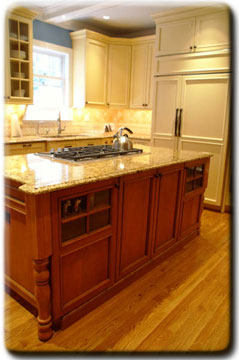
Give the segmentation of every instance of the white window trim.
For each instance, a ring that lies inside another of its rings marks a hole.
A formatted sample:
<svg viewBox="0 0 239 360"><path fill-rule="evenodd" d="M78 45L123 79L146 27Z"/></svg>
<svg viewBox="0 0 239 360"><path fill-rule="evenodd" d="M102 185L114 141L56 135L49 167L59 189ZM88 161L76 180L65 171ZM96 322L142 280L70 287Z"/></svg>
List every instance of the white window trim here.
<svg viewBox="0 0 239 360"><path fill-rule="evenodd" d="M72 49L58 45L34 39L33 40L33 47L35 46L42 49L44 52L44 49L49 50L50 50L61 53L67 54L69 55L68 60L69 58L69 65L67 68L68 70L66 74L65 75L66 78L68 78L67 84L68 88L67 90L69 95L68 102L68 106L71 107L72 107L73 102L72 99L72 67Z"/></svg>
<svg viewBox="0 0 239 360"><path fill-rule="evenodd" d="M34 39L33 40L33 46L37 47L44 52L44 50L49 51L58 52L58 53L63 55L67 54L68 62L67 71L65 75L68 81L66 81L66 86L69 88L65 91L67 91L69 96L68 101L68 108L72 107L73 100L72 95L72 60L73 56L72 55L72 49L70 48L65 47L38 40ZM40 120L25 120L23 117L23 122L28 124L34 124ZM54 121L50 120L43 120L42 118L41 122L43 122L47 125L53 125Z"/></svg>

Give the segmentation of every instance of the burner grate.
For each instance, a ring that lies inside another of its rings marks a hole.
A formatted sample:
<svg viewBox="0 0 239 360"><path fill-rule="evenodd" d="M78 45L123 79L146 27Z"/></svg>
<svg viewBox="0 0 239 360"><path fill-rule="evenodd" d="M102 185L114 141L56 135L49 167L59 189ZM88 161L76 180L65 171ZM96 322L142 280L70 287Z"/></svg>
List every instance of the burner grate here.
<svg viewBox="0 0 239 360"><path fill-rule="evenodd" d="M142 153L143 149L121 150L116 150L110 145L96 145L98 146L75 147L64 148L60 148L56 151L52 150L48 153L37 153L37 155L51 156L52 157L65 160L69 160L77 162L79 161L83 161L102 158L107 157L111 157L121 155L133 154Z"/></svg>

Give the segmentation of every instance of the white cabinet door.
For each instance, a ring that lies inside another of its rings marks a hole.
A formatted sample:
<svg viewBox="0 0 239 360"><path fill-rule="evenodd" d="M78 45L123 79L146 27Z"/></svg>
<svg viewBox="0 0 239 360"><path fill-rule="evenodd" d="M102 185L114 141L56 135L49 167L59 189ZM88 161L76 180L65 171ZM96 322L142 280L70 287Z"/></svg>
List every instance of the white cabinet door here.
<svg viewBox="0 0 239 360"><path fill-rule="evenodd" d="M127 107L129 102L130 73L131 57L131 46L127 45L109 45L109 54L108 77L108 86L107 105L114 106Z"/></svg>
<svg viewBox="0 0 239 360"><path fill-rule="evenodd" d="M86 103L91 104L106 105L107 78L108 45L105 43L97 40L87 39L86 59Z"/></svg>
<svg viewBox="0 0 239 360"><path fill-rule="evenodd" d="M196 17L196 28L195 39L196 51L204 51L225 49L230 47L229 24L229 13L226 11L217 12Z"/></svg>
<svg viewBox="0 0 239 360"><path fill-rule="evenodd" d="M153 85L154 67L154 62L155 58L154 54L155 44L153 43L149 43L148 46L148 59L147 64L148 62L147 69L147 80L145 88L145 104L146 104L145 108L153 109L152 108L153 89Z"/></svg>
<svg viewBox="0 0 239 360"><path fill-rule="evenodd" d="M175 131L175 127L176 115L179 115L180 102L181 96L181 80L182 80L180 76L169 76L167 77L160 77L154 78L154 93L153 110L152 133L152 137L154 140L155 145L160 145L164 147L171 147Z"/></svg>
<svg viewBox="0 0 239 360"><path fill-rule="evenodd" d="M145 85L147 81L147 74L148 44L141 44L133 45L132 50L132 57L131 78L131 82L130 103L130 107L135 108L145 108Z"/></svg>
<svg viewBox="0 0 239 360"><path fill-rule="evenodd" d="M130 99L130 108L148 109L152 108L153 80L153 75L154 67L153 69L154 59L154 43L148 42L149 43L144 43L133 45L132 50L131 76Z"/></svg>
<svg viewBox="0 0 239 360"><path fill-rule="evenodd" d="M194 43L195 29L195 18L187 18L189 19L178 20L160 24L157 25L156 34L156 56L175 54L192 52L193 47Z"/></svg>
<svg viewBox="0 0 239 360"><path fill-rule="evenodd" d="M184 138L195 138L205 140L221 141L224 139L226 122L226 117L228 97L229 81L228 75L222 74L218 74L216 75L208 75L186 76L182 78L182 98L181 105L182 111L181 133Z"/></svg>

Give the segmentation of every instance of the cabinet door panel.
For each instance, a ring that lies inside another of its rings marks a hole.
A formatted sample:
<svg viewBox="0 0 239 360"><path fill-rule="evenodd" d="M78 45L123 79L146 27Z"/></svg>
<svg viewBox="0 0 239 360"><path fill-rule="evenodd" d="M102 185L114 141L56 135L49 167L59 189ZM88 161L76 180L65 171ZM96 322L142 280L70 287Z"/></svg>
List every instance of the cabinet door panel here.
<svg viewBox="0 0 239 360"><path fill-rule="evenodd" d="M87 60L86 69L86 101L90 104L95 104L106 105L106 97L107 75L107 65L108 49L108 45L102 42L88 39L87 42L87 57L86 62Z"/></svg>
<svg viewBox="0 0 239 360"><path fill-rule="evenodd" d="M130 106L134 108L146 108L142 105L145 103L145 88L147 81L147 68L148 48L148 44L137 44L132 47L132 64L131 85Z"/></svg>
<svg viewBox="0 0 239 360"><path fill-rule="evenodd" d="M108 94L107 98L108 98L107 102L112 106L128 106L129 96L130 71L131 50L130 46L126 45L109 45L109 60L108 83Z"/></svg>
<svg viewBox="0 0 239 360"><path fill-rule="evenodd" d="M199 76L186 76L183 78L182 93L182 107L183 111L182 118L182 130L181 132L183 137L190 137L215 140L223 140L225 131L228 97L228 89L229 79L227 75L203 75Z"/></svg>
<svg viewBox="0 0 239 360"><path fill-rule="evenodd" d="M174 54L185 53L190 52L190 46L194 46L194 37L195 17L187 19L160 24L157 26L156 43L156 56L164 55L169 54Z"/></svg>
<svg viewBox="0 0 239 360"><path fill-rule="evenodd" d="M216 13L199 16L196 17L196 24L195 45L197 46L196 50L198 51L217 50L227 48L230 46L229 27L229 15L227 11L217 12Z"/></svg>
<svg viewBox="0 0 239 360"><path fill-rule="evenodd" d="M183 203L182 215L181 230L181 235L183 235L190 232L194 229L199 226L200 215L202 196L202 194L198 194L197 196L194 196L190 198L185 199Z"/></svg>
<svg viewBox="0 0 239 360"><path fill-rule="evenodd" d="M105 239L100 239L66 255L62 256L61 261L61 271L62 307L66 309L74 303L76 306L98 293L108 286L112 281L112 272L110 271L111 261L112 260L110 255L111 251L111 238L103 238Z"/></svg>
<svg viewBox="0 0 239 360"><path fill-rule="evenodd" d="M147 78L147 84L145 88L146 92L145 96L145 100L147 105L146 108L151 108L152 110L152 105L153 89L153 85L154 67L154 61L155 57L154 52L155 45L154 43L150 43L148 46L148 60L147 73L148 71Z"/></svg>
<svg viewBox="0 0 239 360"><path fill-rule="evenodd" d="M178 212L179 200L181 181L181 177L182 171L178 170L176 171L163 174L162 173L159 184L158 203L156 222L156 231L154 248L154 252L158 252L162 246L167 244L170 245L175 240L176 236L176 231Z"/></svg>
<svg viewBox="0 0 239 360"><path fill-rule="evenodd" d="M154 103L153 122L152 133L157 135L170 137L174 135L176 113L176 109L180 107L180 101L181 81L180 77L163 77L161 78L156 78L154 81Z"/></svg>
<svg viewBox="0 0 239 360"><path fill-rule="evenodd" d="M147 178L137 179L128 181L126 180L123 184L122 202L123 204L121 223L120 252L118 253L119 258L119 274L126 274L142 263L147 260L149 254L148 247L148 237L149 215L150 187L151 178Z"/></svg>

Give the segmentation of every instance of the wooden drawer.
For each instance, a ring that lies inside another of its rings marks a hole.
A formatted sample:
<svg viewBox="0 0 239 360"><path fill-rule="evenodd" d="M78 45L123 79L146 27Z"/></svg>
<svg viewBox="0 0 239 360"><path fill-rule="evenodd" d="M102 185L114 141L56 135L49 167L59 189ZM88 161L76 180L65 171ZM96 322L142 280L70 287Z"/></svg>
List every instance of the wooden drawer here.
<svg viewBox="0 0 239 360"><path fill-rule="evenodd" d="M112 145L113 143L113 137L111 138L105 138L107 139L102 138L101 140L101 144L104 145Z"/></svg>
<svg viewBox="0 0 239 360"><path fill-rule="evenodd" d="M90 139L82 140L77 140L79 141L79 145L77 146L88 146L101 145L101 140L100 138L96 139L94 139L88 138Z"/></svg>
<svg viewBox="0 0 239 360"><path fill-rule="evenodd" d="M57 150L59 148L71 147L75 147L80 146L77 140L62 140L60 141L48 141L47 144L47 151L51 151L49 150L53 149Z"/></svg>
<svg viewBox="0 0 239 360"><path fill-rule="evenodd" d="M139 144L143 145L150 146L150 140L137 139L133 139L133 144Z"/></svg>
<svg viewBox="0 0 239 360"><path fill-rule="evenodd" d="M46 151L46 147L45 142L32 142L27 143L9 144L5 145L5 155L22 155L30 153L41 152L42 152Z"/></svg>
<svg viewBox="0 0 239 360"><path fill-rule="evenodd" d="M47 151L50 151L53 147L56 151L58 148L71 147L90 146L95 145L100 145L101 143L101 139L82 139L78 140L69 140L55 141L51 141L47 142Z"/></svg>

